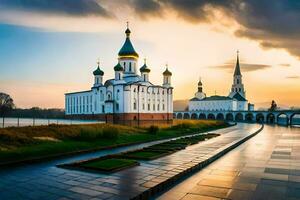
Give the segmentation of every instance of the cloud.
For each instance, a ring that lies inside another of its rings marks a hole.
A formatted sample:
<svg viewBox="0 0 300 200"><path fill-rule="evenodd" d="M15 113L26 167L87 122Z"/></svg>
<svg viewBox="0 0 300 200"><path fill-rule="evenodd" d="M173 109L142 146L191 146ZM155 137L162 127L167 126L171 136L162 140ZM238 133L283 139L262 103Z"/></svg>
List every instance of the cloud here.
<svg viewBox="0 0 300 200"><path fill-rule="evenodd" d="M286 67L290 67L291 65L287 63L281 63L283 64L279 64L279 66Z"/></svg>
<svg viewBox="0 0 300 200"><path fill-rule="evenodd" d="M98 3L97 0L0 0L0 11L9 9L14 10L34 12L38 12L50 14L56 14L76 16L81 16L94 15L106 17L111 17L111 14Z"/></svg>
<svg viewBox="0 0 300 200"><path fill-rule="evenodd" d="M242 73L245 72L250 72L260 70L266 69L271 67L271 65L259 64L242 63L240 61L240 65ZM235 66L235 62L229 62L222 65L216 66L212 66L217 69L224 70L230 73L233 73Z"/></svg>
<svg viewBox="0 0 300 200"><path fill-rule="evenodd" d="M146 0L140 0L131 0L137 14L142 15L148 12L153 13L158 13L168 9L175 11L178 15L187 21L195 23L196 22L209 22L213 17L216 10L222 11L224 16L228 16L235 20L240 26L236 31L235 35L239 37L245 37L259 42L263 48L279 48L287 50L291 54L299 58L300 60L300 42L299 38L300 32L300 28L299 24L300 20L300 0L282 0L278 1L262 0Z"/></svg>
<svg viewBox="0 0 300 200"><path fill-rule="evenodd" d="M300 76L288 76L285 78L290 79L300 79Z"/></svg>

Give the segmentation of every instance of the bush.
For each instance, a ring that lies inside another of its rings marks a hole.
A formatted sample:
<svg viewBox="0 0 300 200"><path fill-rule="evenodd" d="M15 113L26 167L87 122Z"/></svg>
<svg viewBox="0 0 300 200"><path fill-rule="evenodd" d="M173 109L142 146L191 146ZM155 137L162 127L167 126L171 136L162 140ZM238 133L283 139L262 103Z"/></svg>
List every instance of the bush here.
<svg viewBox="0 0 300 200"><path fill-rule="evenodd" d="M159 130L159 127L157 126L151 125L148 129L148 133L151 134L157 134Z"/></svg>
<svg viewBox="0 0 300 200"><path fill-rule="evenodd" d="M119 135L119 131L118 129L114 127L108 126L109 127L104 127L103 130L102 137L106 139L117 139Z"/></svg>
<svg viewBox="0 0 300 200"><path fill-rule="evenodd" d="M98 129L94 127L81 127L79 134L73 136L72 138L76 140L87 141L89 141L97 139L102 137L102 133L101 130Z"/></svg>

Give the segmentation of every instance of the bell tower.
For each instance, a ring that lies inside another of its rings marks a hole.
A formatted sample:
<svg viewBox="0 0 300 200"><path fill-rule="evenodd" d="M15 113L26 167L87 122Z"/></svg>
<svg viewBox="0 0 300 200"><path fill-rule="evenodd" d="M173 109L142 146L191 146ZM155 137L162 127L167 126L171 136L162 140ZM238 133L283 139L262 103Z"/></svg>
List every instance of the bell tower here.
<svg viewBox="0 0 300 200"><path fill-rule="evenodd" d="M233 78L233 82L230 94L228 95L231 97L238 93L243 97L246 99L246 96L243 83L242 80L242 76L240 68L239 59L239 51L237 51L237 59L235 68Z"/></svg>

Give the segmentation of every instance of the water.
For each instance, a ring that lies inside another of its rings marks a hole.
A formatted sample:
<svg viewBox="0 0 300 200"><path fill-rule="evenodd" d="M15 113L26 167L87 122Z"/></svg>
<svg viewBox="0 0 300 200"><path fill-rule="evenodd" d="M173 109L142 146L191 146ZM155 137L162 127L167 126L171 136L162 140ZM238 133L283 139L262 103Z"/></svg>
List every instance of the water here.
<svg viewBox="0 0 300 200"><path fill-rule="evenodd" d="M60 119L42 119L36 118L38 119L26 118L19 118L19 124L18 122L18 118L5 118L4 127L15 127L20 126L20 127L27 126L36 126L54 124L85 124L100 123L104 123L104 122L93 120L78 120ZM0 118L0 128L2 128L3 126L3 118Z"/></svg>

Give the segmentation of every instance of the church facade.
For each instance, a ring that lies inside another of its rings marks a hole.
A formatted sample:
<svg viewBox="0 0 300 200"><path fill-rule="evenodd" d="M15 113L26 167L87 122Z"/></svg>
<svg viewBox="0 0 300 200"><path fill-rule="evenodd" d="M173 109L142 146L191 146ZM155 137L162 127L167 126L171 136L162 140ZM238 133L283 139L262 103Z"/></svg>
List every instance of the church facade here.
<svg viewBox="0 0 300 200"><path fill-rule="evenodd" d="M128 27L125 32L126 36L125 41L118 54L118 62L113 68L115 74L114 78L103 81L104 72L101 70L99 62L97 68L93 73L94 77L94 83L90 90L65 94L65 113L67 117L81 119L91 119L104 120L108 122L116 123L157 121L171 121L173 118L173 88L171 85L171 79L172 75L167 66L162 75L163 83L162 85L155 85L150 82L150 75L151 69L147 66L146 59L142 67L138 68L138 62L139 56L132 44L130 38L131 32Z"/></svg>
<svg viewBox="0 0 300 200"><path fill-rule="evenodd" d="M254 105L249 103L246 98L246 94L242 80L242 76L240 68L239 59L239 55L237 55L237 59L233 77L233 83L230 92L228 96L223 96L215 95L208 97L206 95L203 91L203 86L201 80L199 80L198 85L198 90L195 94L194 98L190 99L189 104L189 111L239 111L254 110Z"/></svg>

